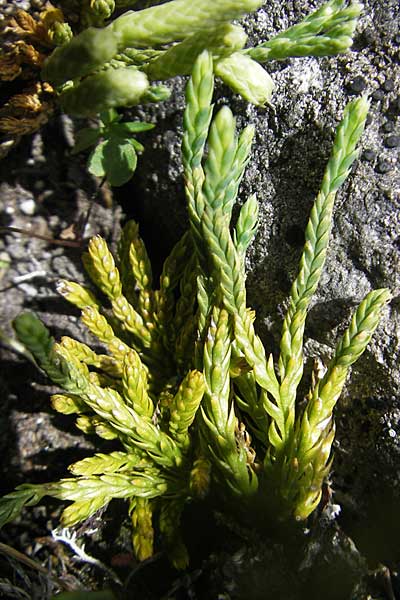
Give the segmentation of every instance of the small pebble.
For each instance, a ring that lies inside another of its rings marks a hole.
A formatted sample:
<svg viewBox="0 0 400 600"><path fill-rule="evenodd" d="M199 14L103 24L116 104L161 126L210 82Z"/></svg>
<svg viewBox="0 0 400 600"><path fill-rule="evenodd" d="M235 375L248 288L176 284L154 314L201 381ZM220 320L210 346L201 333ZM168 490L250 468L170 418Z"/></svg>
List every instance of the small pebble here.
<svg viewBox="0 0 400 600"><path fill-rule="evenodd" d="M392 170L392 166L390 162L388 160L384 159L380 159L377 164L375 168L375 171L380 174L385 174L391 171Z"/></svg>
<svg viewBox="0 0 400 600"><path fill-rule="evenodd" d="M390 79L388 79L383 83L382 87L385 92L389 92L393 90L395 86L394 81Z"/></svg>
<svg viewBox="0 0 400 600"><path fill-rule="evenodd" d="M389 135L384 141L384 143L385 147L390 148L395 148L400 146L400 136L398 135Z"/></svg>
<svg viewBox="0 0 400 600"><path fill-rule="evenodd" d="M384 95L384 93L382 89L377 89L371 94L371 98L375 101L379 101L383 99Z"/></svg>
<svg viewBox="0 0 400 600"><path fill-rule="evenodd" d="M376 157L376 153L374 150L370 149L365 149L362 154L361 157L361 159L367 162L372 162L374 161Z"/></svg>
<svg viewBox="0 0 400 600"><path fill-rule="evenodd" d="M20 203L20 210L26 215L31 216L35 213L36 207L35 201L31 198L24 200Z"/></svg>
<svg viewBox="0 0 400 600"><path fill-rule="evenodd" d="M23 283L19 285L19 289L21 289L28 298L33 298L37 296L39 291L37 287L37 286L25 283Z"/></svg>
<svg viewBox="0 0 400 600"><path fill-rule="evenodd" d="M395 126L393 122L391 121L387 121L383 124L382 129L382 131L386 133L390 133L394 131Z"/></svg>
<svg viewBox="0 0 400 600"><path fill-rule="evenodd" d="M352 80L348 86L349 91L352 93L359 93L365 90L366 88L366 83L363 77L359 76L357 76Z"/></svg>

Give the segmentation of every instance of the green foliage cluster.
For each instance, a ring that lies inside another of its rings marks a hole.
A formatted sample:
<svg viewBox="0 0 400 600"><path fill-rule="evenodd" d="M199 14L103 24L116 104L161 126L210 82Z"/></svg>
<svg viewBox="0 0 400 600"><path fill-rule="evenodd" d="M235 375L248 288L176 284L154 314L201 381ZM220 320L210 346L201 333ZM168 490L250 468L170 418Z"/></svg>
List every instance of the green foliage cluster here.
<svg viewBox="0 0 400 600"><path fill-rule="evenodd" d="M106 306L90 289L66 280L59 283L59 292L82 311L82 322L109 352L100 355L84 344L67 337L56 344L45 327L33 314L23 314L15 320L16 333L48 376L65 391L52 397L53 408L65 414L75 414L78 428L116 442L117 449L107 454L99 453L70 465L73 477L42 485L23 484L0 500L0 525L14 519L24 505L36 504L45 494L72 502L61 515L64 526L80 523L115 498L126 499L133 530L133 547L140 560L153 554L154 527L158 527L174 566L184 567L189 560L178 526L186 502L205 496L212 485L223 501L263 505L269 518L306 520L320 500L323 481L330 469L334 430L333 411L351 367L368 345L390 293L385 289L371 291L357 308L322 377L313 376L305 403L296 394L303 372L303 336L308 307L320 279L326 256L336 192L347 176L357 154L356 145L362 133L368 109L366 98L356 99L346 107L334 141L333 149L306 230L306 239L298 276L293 283L283 327L277 366L253 328L255 315L246 305L245 253L257 229L257 201L253 195L242 206L236 223L232 223L232 210L249 156L254 130L248 126L237 136L234 116L226 106L213 117L212 99L214 82L212 53L205 51L197 59L187 87L182 150L189 228L167 258L157 287L153 281L151 265L135 221L125 225L118 247L117 263L102 237L93 238L83 259L87 274L107 299Z"/></svg>
<svg viewBox="0 0 400 600"><path fill-rule="evenodd" d="M236 93L257 106L264 106L270 102L274 87L273 80L262 65L271 59L282 59L299 56L325 56L347 51L352 43L352 37L362 6L357 0L347 5L346 0L330 0L299 23L258 46L245 49L247 35L242 27L232 24L233 20L257 9L263 4L263 0L197 0L174 0L142 10L124 12L111 21L115 10L131 7L135 2L115 2L111 0L94 0L78 3L71 0L66 3L80 12L80 22L87 28L71 39L67 36L48 58L43 69L42 77L58 90L61 107L69 114L82 117L91 117L108 110L167 99L170 93L167 87L156 82L191 73L195 58L205 49L212 53L214 73ZM90 158L90 171L105 176L111 185L120 185L126 181L126 174L135 170L136 155L129 141L113 136L112 142L106 140ZM104 167L104 163L110 163L109 148L115 153L112 166ZM82 149L81 136L76 147ZM84 131L90 137L96 134Z"/></svg>
<svg viewBox="0 0 400 600"><path fill-rule="evenodd" d="M67 112L80 116L88 116L116 106L130 106L159 97L159 88L150 82L168 79L177 75L189 74L199 53L205 49L213 54L215 74L246 100L261 107L269 102L273 88L273 81L261 64L271 59L282 59L295 56L325 56L347 51L352 43L352 37L362 5L356 1L348 5L345 0L330 0L300 23L257 47L244 49L248 37L242 27L231 24L233 20L256 10L263 4L263 0L198 0L194 3L190 0L174 0L142 10L124 12L106 25L117 7L113 0L84 2L83 15L94 16L96 27L89 27L53 51L43 68L43 78L59 89L61 103ZM124 7L135 3L125 2Z"/></svg>
<svg viewBox="0 0 400 600"><path fill-rule="evenodd" d="M136 169L137 161L137 152L142 152L145 148L131 135L152 129L155 125L138 121L121 123L122 115L119 115L115 109L110 109L100 114L98 127L89 127L79 130L73 152L75 154L95 145L94 149L89 156L88 165L89 172L98 177L106 177L111 186L121 186L129 180Z"/></svg>

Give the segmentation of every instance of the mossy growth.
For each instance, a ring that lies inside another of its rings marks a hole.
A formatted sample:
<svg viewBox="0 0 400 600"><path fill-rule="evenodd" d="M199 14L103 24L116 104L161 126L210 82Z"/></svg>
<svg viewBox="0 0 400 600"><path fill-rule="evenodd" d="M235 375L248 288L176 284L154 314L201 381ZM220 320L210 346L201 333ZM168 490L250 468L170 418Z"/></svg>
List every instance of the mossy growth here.
<svg viewBox="0 0 400 600"><path fill-rule="evenodd" d="M115 498L125 498L132 525L132 544L139 560L153 555L154 529L158 528L173 564L182 569L189 561L181 536L180 521L185 503L208 494L211 485L220 499L219 508L234 502L265 507L267 519L286 521L305 520L317 506L332 459L331 450L335 432L333 412L352 364L360 357L369 342L391 293L385 289L371 291L357 308L323 376L312 378L306 402L299 403L297 389L303 374L303 336L308 307L320 279L326 257L336 192L348 175L357 154L356 146L364 128L369 104L365 98L355 99L345 108L321 186L306 229L306 240L297 276L291 290L276 367L272 354L267 352L254 328L255 313L246 306L245 253L256 232L258 204L253 195L243 204L236 223L232 223L232 210L249 156L254 130L248 126L237 136L233 114L225 106L213 117L212 99L214 82L212 54L206 51L199 55L187 86L182 153L189 228L166 260L157 286L153 280L152 269L136 223L131 221L124 227L115 260L105 241L96 235L82 259L88 275L107 300L103 302L91 289L65 280L58 285L59 292L82 311L82 322L106 349L104 354L95 353L89 346L65 336L56 344L45 327L33 314L23 314L14 321L17 334L43 370L64 391L52 397L53 408L65 414L77 414L76 423L81 430L115 442L115 450L107 454L99 453L70 465L71 477L47 484L21 486L0 500L0 525L12 520L25 505L35 504L45 495L72 502L62 513L62 523L69 527L86 519Z"/></svg>

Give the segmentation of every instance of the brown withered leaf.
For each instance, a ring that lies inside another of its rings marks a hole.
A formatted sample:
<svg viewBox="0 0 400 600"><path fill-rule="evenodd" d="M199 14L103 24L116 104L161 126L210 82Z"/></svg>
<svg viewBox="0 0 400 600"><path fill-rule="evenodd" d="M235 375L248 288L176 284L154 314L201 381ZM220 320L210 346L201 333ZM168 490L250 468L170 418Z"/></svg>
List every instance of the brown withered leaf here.
<svg viewBox="0 0 400 600"><path fill-rule="evenodd" d="M50 85L39 82L35 82L21 93L12 96L4 106L0 110L0 130L7 134L18 135L25 135L34 132L47 122L53 110L52 97L52 89Z"/></svg>
<svg viewBox="0 0 400 600"><path fill-rule="evenodd" d="M35 36L37 27L37 21L27 12L21 9L18 9L15 14L11 17L6 24L4 31L7 33L12 33L18 37L31 36Z"/></svg>
<svg viewBox="0 0 400 600"><path fill-rule="evenodd" d="M28 13L21 9L17 10L14 16L9 19L4 30L5 33L10 33L20 39L27 38L32 42L47 47L52 47L52 28L55 23L64 23L64 16L62 11L48 2L45 9L40 14L37 21Z"/></svg>
<svg viewBox="0 0 400 600"><path fill-rule="evenodd" d="M30 134L38 130L48 121L51 111L40 112L36 117L4 117L0 118L0 131L13 135L25 135Z"/></svg>
<svg viewBox="0 0 400 600"><path fill-rule="evenodd" d="M4 117L0 119L0 131L8 134L15 135L25 135L31 133L36 129L34 129L35 119L27 120L22 121L20 118L12 117Z"/></svg>
<svg viewBox="0 0 400 600"><path fill-rule="evenodd" d="M26 112L37 113L43 110L41 101L37 94L28 94L23 93L14 95L6 105L6 107L13 109L13 111L22 113Z"/></svg>
<svg viewBox="0 0 400 600"><path fill-rule="evenodd" d="M11 51L12 52L6 52L0 55L0 80L7 81L11 81L18 77L21 73L22 69L20 62L17 60L15 52Z"/></svg>
<svg viewBox="0 0 400 600"><path fill-rule="evenodd" d="M47 110L51 97L54 93L53 89L48 83L34 82L23 90L24 91L11 97L7 102L0 110L1 113L7 112L7 114L14 113L17 111L39 112L44 110L44 105Z"/></svg>
<svg viewBox="0 0 400 600"><path fill-rule="evenodd" d="M45 55L38 51L33 45L29 44L23 40L19 40L13 44L12 50L2 53L0 56L0 80L7 81L12 81L21 75L23 70L23 65L28 65L40 69L45 59Z"/></svg>
<svg viewBox="0 0 400 600"><path fill-rule="evenodd" d="M49 82L43 82L39 85L41 85L41 92L43 93L54 94L54 89Z"/></svg>
<svg viewBox="0 0 400 600"><path fill-rule="evenodd" d="M24 63L41 68L46 57L46 55L40 52L32 45L27 43L22 40L20 40L15 43L15 47L22 63Z"/></svg>
<svg viewBox="0 0 400 600"><path fill-rule="evenodd" d="M39 17L35 18L24 10L18 10L0 27L0 35L2 46L0 50L0 80L7 81L12 81L18 78L25 81L20 92L9 98L7 102L0 107L0 131L10 138L16 137L33 133L48 121L54 109L55 101L54 91L50 84L40 81L39 72L43 65L45 58L51 51L53 47L54 27L58 32L57 23L64 22L63 12L47 2Z"/></svg>

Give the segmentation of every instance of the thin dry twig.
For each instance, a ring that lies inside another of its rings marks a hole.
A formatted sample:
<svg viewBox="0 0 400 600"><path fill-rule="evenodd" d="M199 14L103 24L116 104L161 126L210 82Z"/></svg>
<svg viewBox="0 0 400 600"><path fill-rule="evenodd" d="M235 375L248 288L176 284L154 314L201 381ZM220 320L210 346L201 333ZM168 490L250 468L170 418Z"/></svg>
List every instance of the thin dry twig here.
<svg viewBox="0 0 400 600"><path fill-rule="evenodd" d="M69 586L59 579L51 575L46 568L41 565L36 561L32 559L10 546L4 543L0 543L0 553L8 557L18 561L24 564L28 567L37 571L42 574L46 577L51 579L54 583L62 589L69 590Z"/></svg>

